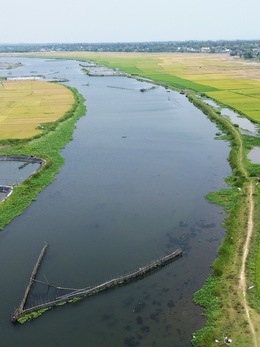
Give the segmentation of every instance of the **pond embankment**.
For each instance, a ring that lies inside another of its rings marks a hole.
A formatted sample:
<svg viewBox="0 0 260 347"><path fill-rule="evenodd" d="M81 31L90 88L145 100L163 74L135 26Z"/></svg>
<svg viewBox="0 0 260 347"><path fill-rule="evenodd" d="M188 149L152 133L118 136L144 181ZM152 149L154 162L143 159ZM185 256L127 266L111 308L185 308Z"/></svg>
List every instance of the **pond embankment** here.
<svg viewBox="0 0 260 347"><path fill-rule="evenodd" d="M0 161L19 161L31 163L36 163L40 164L40 166L44 165L45 161L44 159L33 156L28 156L4 155L0 155Z"/></svg>

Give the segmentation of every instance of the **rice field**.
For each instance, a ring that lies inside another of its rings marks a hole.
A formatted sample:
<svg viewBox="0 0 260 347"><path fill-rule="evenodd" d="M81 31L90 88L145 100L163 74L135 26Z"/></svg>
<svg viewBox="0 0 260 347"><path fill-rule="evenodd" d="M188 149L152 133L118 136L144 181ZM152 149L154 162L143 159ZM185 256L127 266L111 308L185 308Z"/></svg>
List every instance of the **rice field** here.
<svg viewBox="0 0 260 347"><path fill-rule="evenodd" d="M155 81L180 90L186 89L193 90L197 92L204 93L211 98L224 105L235 109L249 118L258 122L260 121L260 64L253 61L247 61L225 54L161 53L123 53L63 52L55 53L55 57L65 57L83 60L93 60L98 63L107 65L113 68L118 68L131 74L153 79ZM47 55L53 57L53 53Z"/></svg>
<svg viewBox="0 0 260 347"><path fill-rule="evenodd" d="M260 122L260 87L257 95L250 94L250 90L246 92L239 90L226 91L222 91L212 92L206 93L209 97L219 102L229 106L232 108L237 110L244 114L249 118L255 121Z"/></svg>
<svg viewBox="0 0 260 347"><path fill-rule="evenodd" d="M57 84L34 80L21 80L11 81L5 80L0 86L0 140L5 139L22 139L32 137L41 133L41 124L54 122L63 116L68 111L69 111L74 102L74 97L70 90L64 86Z"/></svg>

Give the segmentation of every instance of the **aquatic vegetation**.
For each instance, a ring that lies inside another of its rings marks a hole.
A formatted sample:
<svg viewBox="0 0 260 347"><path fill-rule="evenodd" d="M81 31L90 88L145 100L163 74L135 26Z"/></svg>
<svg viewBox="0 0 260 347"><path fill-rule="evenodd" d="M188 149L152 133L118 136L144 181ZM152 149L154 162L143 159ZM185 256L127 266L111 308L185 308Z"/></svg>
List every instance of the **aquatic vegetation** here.
<svg viewBox="0 0 260 347"><path fill-rule="evenodd" d="M50 309L51 308L46 308L33 312L29 313L18 319L18 321L20 324L24 324L24 323L36 318L37 318L42 315L42 314Z"/></svg>
<svg viewBox="0 0 260 347"><path fill-rule="evenodd" d="M195 293L194 298L195 302L201 306L206 308L210 306L210 310L207 310L206 317L207 315L207 326L201 330L193 334L192 343L196 346L208 346L212 345L207 343L212 340L212 336L216 319L217 319L220 314L219 309L219 304L218 299L215 292L218 285L218 278L212 275L207 280L203 288Z"/></svg>
<svg viewBox="0 0 260 347"><path fill-rule="evenodd" d="M68 301L70 303L74 303L79 301L83 298L81 297L82 298L78 297L76 297Z"/></svg>
<svg viewBox="0 0 260 347"><path fill-rule="evenodd" d="M237 194L239 193L238 189L234 187L232 188L233 187L229 188L221 189L220 191L216 192L210 192L207 196L208 201L211 203L213 203L222 206L226 210L224 211L229 211L236 203Z"/></svg>
<svg viewBox="0 0 260 347"><path fill-rule="evenodd" d="M57 306L62 306L66 304L66 302L60 302L55 305Z"/></svg>

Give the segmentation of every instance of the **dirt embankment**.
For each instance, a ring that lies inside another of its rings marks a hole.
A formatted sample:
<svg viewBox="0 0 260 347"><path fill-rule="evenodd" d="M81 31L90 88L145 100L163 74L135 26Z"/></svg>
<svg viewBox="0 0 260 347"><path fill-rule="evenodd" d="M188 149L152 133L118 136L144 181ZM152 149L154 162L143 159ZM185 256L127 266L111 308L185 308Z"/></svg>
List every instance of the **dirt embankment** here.
<svg viewBox="0 0 260 347"><path fill-rule="evenodd" d="M253 218L254 214L254 198L253 200L254 186L252 182L251 182L248 187L249 208L248 210L247 233L245 242L243 250L242 259L241 269L239 278L241 279L239 283L242 293L242 303L244 307L247 318L248 323L251 331L254 343L253 345L256 347L258 346L258 343L256 335L256 330L250 315L250 309L247 300L246 294L247 290L246 275L246 263L248 256L250 248L250 242L253 234L254 226L254 222Z"/></svg>

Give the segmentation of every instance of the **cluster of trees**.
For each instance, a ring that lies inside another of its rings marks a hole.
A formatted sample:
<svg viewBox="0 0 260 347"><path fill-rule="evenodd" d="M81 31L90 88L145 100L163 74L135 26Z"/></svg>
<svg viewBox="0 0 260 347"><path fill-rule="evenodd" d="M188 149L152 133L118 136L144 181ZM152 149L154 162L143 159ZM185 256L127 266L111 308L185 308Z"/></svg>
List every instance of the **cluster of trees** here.
<svg viewBox="0 0 260 347"><path fill-rule="evenodd" d="M53 51L83 51L106 52L191 52L222 53L227 53L245 58L245 59L260 58L260 40L242 40L230 41L221 40L217 41L179 41L157 42L132 42L110 43L59 43L37 44L4 44L0 45L0 52L9 53L18 52Z"/></svg>

